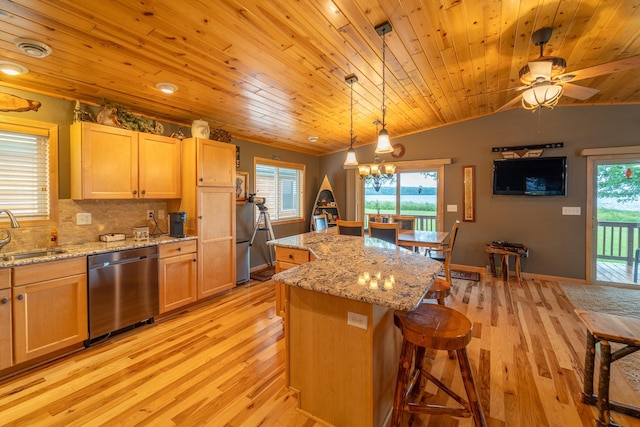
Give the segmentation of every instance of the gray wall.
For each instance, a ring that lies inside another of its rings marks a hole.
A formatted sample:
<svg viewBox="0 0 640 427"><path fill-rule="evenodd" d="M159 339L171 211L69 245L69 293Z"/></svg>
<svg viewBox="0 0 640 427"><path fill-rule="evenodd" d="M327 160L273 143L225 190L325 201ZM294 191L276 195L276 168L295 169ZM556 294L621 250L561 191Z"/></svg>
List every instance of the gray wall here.
<svg viewBox="0 0 640 427"><path fill-rule="evenodd" d="M475 164L476 192L476 222L462 222L453 258L453 263L485 268L487 257L483 250L484 244L496 240L520 242L530 247L530 255L523 265L523 271L546 275L579 279L586 278L586 171L587 159L578 155L581 149L588 148L639 145L638 138L640 134L639 106L582 106L578 107L558 107L551 111L545 110L539 114L517 109L443 127L404 137L393 138L393 113L389 113L389 129L393 143L402 143L407 150L402 160L452 158L453 164L445 166L445 205L458 204L458 213L445 213L445 229L449 230L456 219L462 220L462 166ZM530 145L563 141L564 148L544 150L543 156L568 156L568 196L540 197L492 196L492 159L499 158L499 154L491 151L491 147ZM340 152L321 158L320 172L329 176L340 207L345 207L345 172L342 168L346 152ZM373 144L356 149L360 163L373 162ZM565 216L561 215L563 206L579 206L582 210L581 216ZM388 162L394 159L389 155L383 155Z"/></svg>

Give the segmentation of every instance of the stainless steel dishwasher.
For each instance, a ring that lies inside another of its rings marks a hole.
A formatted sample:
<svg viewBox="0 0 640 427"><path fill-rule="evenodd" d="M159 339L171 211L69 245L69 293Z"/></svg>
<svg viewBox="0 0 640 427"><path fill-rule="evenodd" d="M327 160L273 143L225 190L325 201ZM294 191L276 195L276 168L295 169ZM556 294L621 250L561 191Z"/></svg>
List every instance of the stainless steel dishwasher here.
<svg viewBox="0 0 640 427"><path fill-rule="evenodd" d="M89 323L89 340L84 344L88 345L98 338L121 329L138 324L142 322L153 323L153 317L159 313L158 283L158 257L157 246L152 246L127 250L117 251L88 256L88 301Z"/></svg>

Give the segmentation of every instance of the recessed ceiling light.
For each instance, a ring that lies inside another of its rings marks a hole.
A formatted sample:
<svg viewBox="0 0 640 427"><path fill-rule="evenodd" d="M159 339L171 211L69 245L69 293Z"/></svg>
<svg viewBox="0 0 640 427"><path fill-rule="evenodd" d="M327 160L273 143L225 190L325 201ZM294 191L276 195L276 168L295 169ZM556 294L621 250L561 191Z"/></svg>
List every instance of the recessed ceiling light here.
<svg viewBox="0 0 640 427"><path fill-rule="evenodd" d="M161 82L156 84L156 88L167 94L171 94L177 91L178 90L178 86L174 85L175 84L165 82Z"/></svg>
<svg viewBox="0 0 640 427"><path fill-rule="evenodd" d="M43 58L49 55L52 51L51 47L44 43L34 40L22 38L17 38L19 39L14 40L15 45L22 51L28 55L38 58Z"/></svg>
<svg viewBox="0 0 640 427"><path fill-rule="evenodd" d="M7 61L0 61L0 71L8 75L18 75L28 73L29 70L25 67L19 64Z"/></svg>
<svg viewBox="0 0 640 427"><path fill-rule="evenodd" d="M317 142L319 138L316 136L309 136L308 139L311 142Z"/></svg>

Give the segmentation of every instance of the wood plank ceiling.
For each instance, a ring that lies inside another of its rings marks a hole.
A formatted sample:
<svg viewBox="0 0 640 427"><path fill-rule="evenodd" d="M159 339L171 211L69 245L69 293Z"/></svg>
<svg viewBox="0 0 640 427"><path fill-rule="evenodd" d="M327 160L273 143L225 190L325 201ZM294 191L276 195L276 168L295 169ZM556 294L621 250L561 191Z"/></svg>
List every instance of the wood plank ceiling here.
<svg viewBox="0 0 640 427"><path fill-rule="evenodd" d="M394 30L387 35L386 76L387 130L395 137L493 113L518 95L519 69L540 55L531 41L532 32L542 27L554 28L543 55L565 58L567 73L631 57L626 70L611 73L621 65L605 66L607 75L597 69L576 74L580 85L600 90L595 96L581 101L563 95L558 105L640 103L640 9L638 0L593 0L571 1L549 0L393 0L138 0L83 1L71 0L1 0L0 5L0 60L18 62L31 71L21 76L1 76L0 85L99 105L104 98L151 117L189 125L193 119L204 119L238 138L316 155L345 150L349 144L349 87L344 77L354 72L360 81L354 84L354 131L358 138L356 145L373 143L377 131L373 121L381 118L382 90L382 39L373 28L388 19ZM28 38L47 43L53 50L49 56L38 60L16 49L15 38ZM172 82L180 89L169 96L154 88L157 82ZM309 142L308 136L318 136L318 142Z"/></svg>

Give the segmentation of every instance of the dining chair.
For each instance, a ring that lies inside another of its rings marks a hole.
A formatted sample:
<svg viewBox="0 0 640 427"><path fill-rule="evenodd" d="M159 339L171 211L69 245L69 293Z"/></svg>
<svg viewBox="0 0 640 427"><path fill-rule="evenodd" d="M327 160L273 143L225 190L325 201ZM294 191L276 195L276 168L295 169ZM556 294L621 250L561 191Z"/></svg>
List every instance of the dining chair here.
<svg viewBox="0 0 640 427"><path fill-rule="evenodd" d="M326 230L328 227L327 217L326 214L322 214L318 215L313 215L314 225L314 227L315 231L319 231Z"/></svg>
<svg viewBox="0 0 640 427"><path fill-rule="evenodd" d="M449 235L449 239L447 243L440 248L428 250L425 254L430 258L444 263L444 269L447 281L451 283L451 271L450 266L451 258L459 227L461 221L456 220Z"/></svg>
<svg viewBox="0 0 640 427"><path fill-rule="evenodd" d="M371 237L380 239L391 243L398 244L398 223L369 223L369 233Z"/></svg>
<svg viewBox="0 0 640 427"><path fill-rule="evenodd" d="M364 225L363 221L353 221L339 220L336 222L338 229L338 233L342 235L363 236L364 234Z"/></svg>
<svg viewBox="0 0 640 427"><path fill-rule="evenodd" d="M416 218L413 216L391 215L391 223L397 223L399 231L402 230L408 230L410 231L415 230L415 222ZM413 251L417 251L417 246L407 246L401 245L405 248Z"/></svg>
<svg viewBox="0 0 640 427"><path fill-rule="evenodd" d="M390 218L392 223L398 223L398 230L415 230L415 222L416 218L413 216L394 215Z"/></svg>

